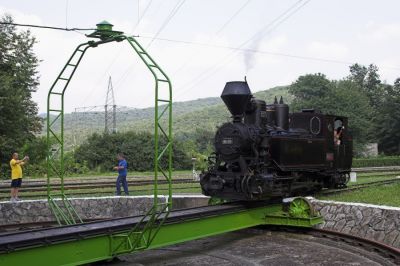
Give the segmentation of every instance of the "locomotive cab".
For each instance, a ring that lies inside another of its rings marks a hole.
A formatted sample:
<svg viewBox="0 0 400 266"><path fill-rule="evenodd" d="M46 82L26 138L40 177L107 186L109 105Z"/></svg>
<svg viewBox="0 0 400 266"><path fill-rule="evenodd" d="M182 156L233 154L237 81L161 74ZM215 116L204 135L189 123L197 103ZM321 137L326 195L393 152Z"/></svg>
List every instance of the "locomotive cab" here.
<svg viewBox="0 0 400 266"><path fill-rule="evenodd" d="M330 158L330 167L335 171L340 173L343 172L347 172L351 168L353 153L353 143L351 134L348 129L348 118L341 116L327 115L325 116L326 122L326 126L327 132L326 137L328 150L333 154L333 158Z"/></svg>

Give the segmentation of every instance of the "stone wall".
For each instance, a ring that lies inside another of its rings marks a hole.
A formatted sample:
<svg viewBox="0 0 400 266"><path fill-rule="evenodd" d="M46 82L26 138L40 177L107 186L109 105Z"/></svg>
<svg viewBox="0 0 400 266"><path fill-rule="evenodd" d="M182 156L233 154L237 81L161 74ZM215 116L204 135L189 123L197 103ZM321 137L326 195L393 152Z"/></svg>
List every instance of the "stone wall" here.
<svg viewBox="0 0 400 266"><path fill-rule="evenodd" d="M151 207L153 203L153 197L139 196L114 196L112 197L98 197L76 198L70 199L71 203L81 218L86 220L93 219L106 219L140 215L146 213ZM10 224L14 224L56 221L54 216L51 212L47 200L25 200L18 202L12 203L8 201L0 202L0 225ZM201 195L190 195L186 196L182 195L180 196L174 196L172 203L174 209L190 208L207 205L209 198ZM166 202L167 198L163 196L159 196L161 202Z"/></svg>
<svg viewBox="0 0 400 266"><path fill-rule="evenodd" d="M136 196L122 197L114 196L112 197L100 197L74 198L70 199L71 203L81 218L86 220L89 219L105 219L139 215L145 213L153 204L153 197L134 197ZM56 221L54 216L51 212L47 200L25 200L23 201L10 203L10 201L0 202L0 225L26 223L41 222ZM160 197L160 202L165 202L165 197Z"/></svg>
<svg viewBox="0 0 400 266"><path fill-rule="evenodd" d="M317 227L341 232L381 242L400 249L400 208L354 203L348 203L328 201L322 201L311 199L311 201L315 208L323 217L325 222Z"/></svg>

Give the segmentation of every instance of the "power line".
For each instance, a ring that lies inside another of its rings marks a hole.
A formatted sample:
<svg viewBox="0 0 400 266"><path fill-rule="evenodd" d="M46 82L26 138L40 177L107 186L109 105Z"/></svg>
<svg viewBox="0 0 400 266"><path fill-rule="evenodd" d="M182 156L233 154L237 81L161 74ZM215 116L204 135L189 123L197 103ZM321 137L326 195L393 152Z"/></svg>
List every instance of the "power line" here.
<svg viewBox="0 0 400 266"><path fill-rule="evenodd" d="M140 16L139 15L139 0L138 1L138 20L135 26L132 28L131 33L132 35L136 29L139 25L143 18L147 12L152 3L153 0L150 0L149 2Z"/></svg>
<svg viewBox="0 0 400 266"><path fill-rule="evenodd" d="M239 8L221 27L215 32L212 38L208 38L208 41L214 40L233 20L235 18L239 15L241 11L243 11L245 7L249 4L251 0L248 0L241 6ZM174 74L180 72L188 63L192 61L194 57L199 55L198 53L194 53L174 72ZM201 50L199 54L203 54Z"/></svg>
<svg viewBox="0 0 400 266"><path fill-rule="evenodd" d="M65 26L67 29L68 25L68 6L69 2L70 1L66 0L65 13Z"/></svg>
<svg viewBox="0 0 400 266"><path fill-rule="evenodd" d="M235 18L240 14L243 9L244 11L244 9L251 1L252 0L247 0L231 17L219 28L215 34L216 35L217 35L222 31L224 30L226 26L230 24L233 20Z"/></svg>
<svg viewBox="0 0 400 266"><path fill-rule="evenodd" d="M266 25L260 30L256 32L253 36L245 41L224 57L222 63L218 64L218 63L215 64L210 68L204 71L198 75L193 79L181 87L181 92L178 97L183 95L199 84L201 82L207 79L218 72L220 69L232 59L231 56L235 54L238 50L255 39L259 39L271 32L288 19L303 7L311 0L308 0L302 4L303 0L299 0L283 12L277 17ZM188 85L192 85L188 87Z"/></svg>
<svg viewBox="0 0 400 266"><path fill-rule="evenodd" d="M267 51L255 49L247 48L241 48L230 46L221 45L201 42L188 41L184 40L180 40L164 38L155 38L155 40L177 43L207 47L222 49L234 50L239 51L264 54L270 55L286 57L298 59L317 61L332 63L345 64L351 64L355 62L339 60L327 58L306 56L284 53ZM400 70L400 67L383 66L382 68L394 69L395 70ZM142 38L153 38L148 36L139 36Z"/></svg>
<svg viewBox="0 0 400 266"><path fill-rule="evenodd" d="M153 39L159 36L159 35L164 29L172 19L182 6L185 2L187 0L179 0L172 10L171 12L160 27L158 31L156 33L154 37L147 46L147 48L149 48L153 42L155 40Z"/></svg>
<svg viewBox="0 0 400 266"><path fill-rule="evenodd" d="M147 50L151 45L155 39L157 37L158 37L165 28L176 14L185 2L187 0L179 0L173 8L170 13L159 28L155 35L154 35L149 43L146 47ZM124 72L120 79L118 79L116 83L116 87L123 82L126 78L129 72L132 68L135 65L131 64Z"/></svg>
<svg viewBox="0 0 400 266"><path fill-rule="evenodd" d="M140 10L140 0L137 0L137 19L138 17L137 26L139 24Z"/></svg>
<svg viewBox="0 0 400 266"><path fill-rule="evenodd" d="M228 20L224 22L220 28L216 31L212 37L208 38L208 41L212 41L213 40L230 24L247 6L251 1L252 0L247 0L244 4L239 7L233 14L234 15L230 16ZM180 66L174 73L174 74L180 72L189 62L193 60L194 57L199 55L199 54L195 52L191 54L184 63L180 65ZM146 38L150 38L154 41L155 40L159 40L163 38L153 37L144 37ZM143 98L147 96L148 95L145 95L141 97ZM202 52L201 50L200 53Z"/></svg>
<svg viewBox="0 0 400 266"><path fill-rule="evenodd" d="M280 19L284 18L288 13L290 16L290 12L300 4L303 0L299 0L270 22L261 29L254 34L253 34L251 38L248 39L237 47L235 48L239 49L241 48L256 38L260 38L263 34L267 30L274 26ZM205 77L208 73L213 73L221 67L231 60L231 56L235 54L236 51L232 51L226 55L223 59L222 63L218 64L218 63L214 64L210 69L204 71L198 75L191 81L187 82L182 88L193 83L194 84L198 83L198 81L201 81L209 77ZM187 88L186 91L188 91L195 86L190 86L192 87ZM205 78L203 78L204 75Z"/></svg>
<svg viewBox="0 0 400 266"><path fill-rule="evenodd" d="M54 30L71 31L84 31L95 30L97 29L91 28L67 28L48 26L39 25L27 24L23 24L7 22L0 22L1 25L9 25L21 27L29 27L33 28L50 29Z"/></svg>

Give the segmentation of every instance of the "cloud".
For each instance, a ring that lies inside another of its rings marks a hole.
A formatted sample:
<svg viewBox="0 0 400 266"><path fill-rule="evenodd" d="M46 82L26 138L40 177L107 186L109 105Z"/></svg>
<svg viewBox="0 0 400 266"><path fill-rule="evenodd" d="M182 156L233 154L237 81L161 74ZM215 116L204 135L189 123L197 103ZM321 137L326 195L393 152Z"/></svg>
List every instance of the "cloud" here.
<svg viewBox="0 0 400 266"><path fill-rule="evenodd" d="M366 24L365 31L364 31L358 34L358 38L364 41L368 41L379 42L394 40L399 40L400 36L400 23L394 23L378 25L374 22L370 22Z"/></svg>
<svg viewBox="0 0 400 266"><path fill-rule="evenodd" d="M325 42L313 41L307 45L306 49L311 56L334 59L341 59L345 58L348 54L349 50L347 46L341 43L333 42Z"/></svg>

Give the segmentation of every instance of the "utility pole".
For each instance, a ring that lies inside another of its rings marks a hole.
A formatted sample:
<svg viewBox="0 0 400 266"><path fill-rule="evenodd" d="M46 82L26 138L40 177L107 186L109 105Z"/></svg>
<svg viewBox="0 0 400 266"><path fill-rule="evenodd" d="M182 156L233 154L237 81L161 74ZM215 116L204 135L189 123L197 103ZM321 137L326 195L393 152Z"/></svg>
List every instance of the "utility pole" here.
<svg viewBox="0 0 400 266"><path fill-rule="evenodd" d="M105 107L104 105L105 111L105 130L104 128L105 133L116 133L117 129L116 126L116 107L113 88L112 81L110 75L109 79L106 98Z"/></svg>

